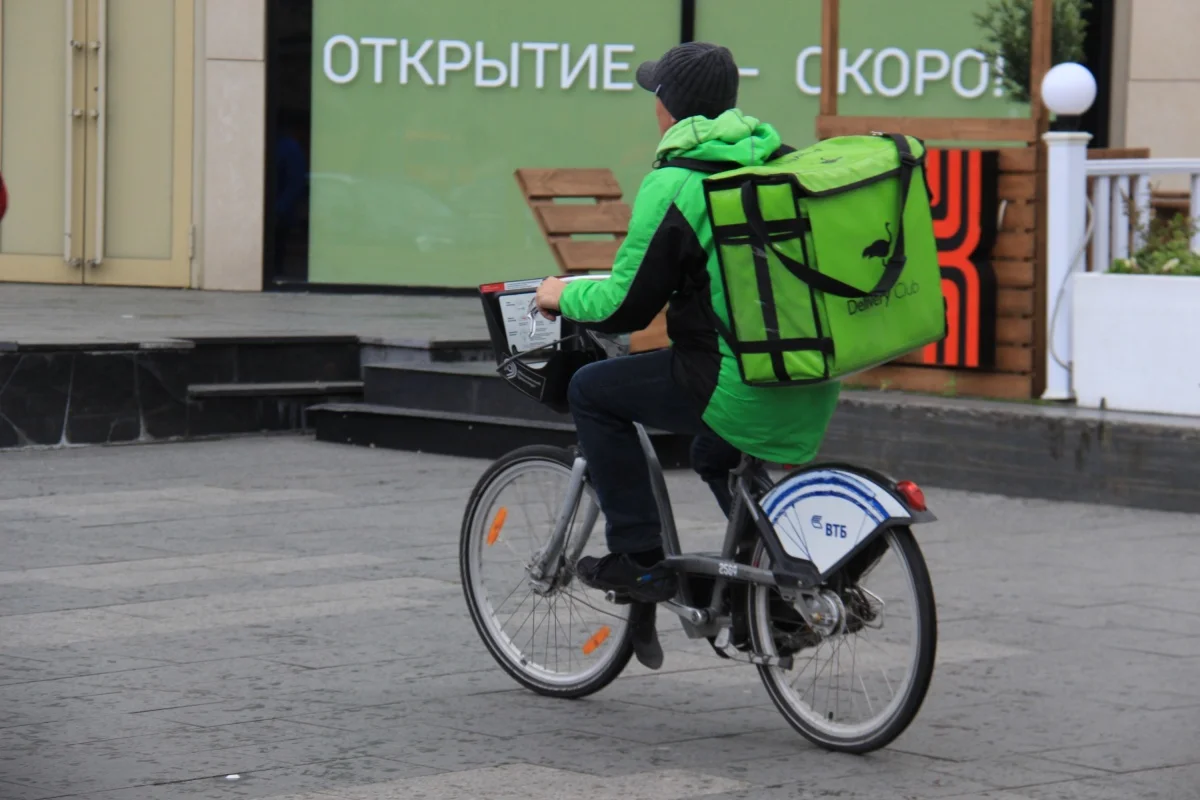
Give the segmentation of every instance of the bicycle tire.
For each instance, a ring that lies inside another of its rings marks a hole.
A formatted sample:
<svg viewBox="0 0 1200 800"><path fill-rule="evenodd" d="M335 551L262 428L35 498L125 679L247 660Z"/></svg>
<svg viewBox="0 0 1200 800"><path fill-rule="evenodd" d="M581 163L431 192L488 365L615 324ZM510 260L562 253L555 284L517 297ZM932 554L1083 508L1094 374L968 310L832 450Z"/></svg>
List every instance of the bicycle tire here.
<svg viewBox="0 0 1200 800"><path fill-rule="evenodd" d="M837 736L816 727L789 702L773 666L758 666L760 676L775 706L794 729L811 742L827 750L861 755L885 747L905 731L918 714L932 680L937 644L937 624L935 598L926 563L910 529L902 526L885 533L891 547L897 547L902 561L909 569L916 611L915 617L917 633L916 658L912 665L913 677L906 689L906 693L894 712L876 728L860 736ZM760 592L775 591L762 587L757 587L749 593L747 608L751 640L755 653L773 652L774 644L763 639L757 599ZM755 552L754 563L759 563L766 547L760 542Z"/></svg>
<svg viewBox="0 0 1200 800"><path fill-rule="evenodd" d="M570 699L591 695L608 686L626 667L633 653L631 627L627 624L622 625L616 639L606 651L607 659L602 668L585 679L564 685L540 680L512 660L487 624L486 611L481 598L477 596L473 578L471 553L475 543L475 534L483 529L476 521L481 502L488 494L491 487L516 468L541 463L555 470L570 473L574 462L574 454L566 449L543 445L532 445L515 450L501 457L488 468L478 481L467 503L460 534L460 575L465 598L473 623L485 646L501 668L522 686L540 695ZM628 615L628 606L614 606L613 616Z"/></svg>

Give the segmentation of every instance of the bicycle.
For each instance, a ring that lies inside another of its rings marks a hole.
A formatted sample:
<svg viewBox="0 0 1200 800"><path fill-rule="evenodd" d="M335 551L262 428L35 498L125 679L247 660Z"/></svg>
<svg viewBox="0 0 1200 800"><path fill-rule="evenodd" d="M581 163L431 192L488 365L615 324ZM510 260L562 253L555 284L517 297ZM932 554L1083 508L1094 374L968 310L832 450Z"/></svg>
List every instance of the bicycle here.
<svg viewBox="0 0 1200 800"><path fill-rule="evenodd" d="M918 487L851 464L815 464L793 469L774 482L765 463L745 455L730 479L734 499L720 553L683 552L662 469L649 433L639 424L636 429L648 464L662 528L664 566L679 576L676 597L660 605L678 616L689 639L707 639L718 656L755 664L772 702L795 730L817 745L836 752L865 753L886 746L906 729L920 709L932 678L937 638L935 599L928 571L910 526L936 520ZM602 513L588 484L586 460L580 450L534 445L505 454L486 470L469 498L461 529L460 568L465 597L475 627L496 662L521 685L542 695L578 699L604 689L624 670L632 654L628 599L584 587L573 568L587 548ZM526 382L554 372L552 354L585 352L588 358L620 357L620 344L588 331L562 336L559 328L528 349L514 347L512 318L497 313L501 297L527 295L532 281L481 286L501 374L518 389L561 410L564 401ZM907 644L869 641L865 651L858 646L867 632L905 632L911 637ZM494 588L487 576L503 554L517 578ZM888 655L902 664L896 673L880 667L859 674L857 664ZM521 503L530 496L526 487L539 480L554 485L537 496L533 513ZM899 568L873 583L885 563ZM868 683L886 695L874 698Z"/></svg>

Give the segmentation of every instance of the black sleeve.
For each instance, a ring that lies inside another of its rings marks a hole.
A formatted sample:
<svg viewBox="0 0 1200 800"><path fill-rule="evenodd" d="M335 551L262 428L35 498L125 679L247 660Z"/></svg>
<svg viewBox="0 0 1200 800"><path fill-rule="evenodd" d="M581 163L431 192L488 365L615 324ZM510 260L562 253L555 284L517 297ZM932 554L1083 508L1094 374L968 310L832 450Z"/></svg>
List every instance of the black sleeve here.
<svg viewBox="0 0 1200 800"><path fill-rule="evenodd" d="M602 321L581 323L586 327L600 332L618 334L635 332L646 328L664 308L674 293L682 288L685 278L698 267L705 268L707 257L692 226L675 204L671 204L645 249L635 275L617 309Z"/></svg>

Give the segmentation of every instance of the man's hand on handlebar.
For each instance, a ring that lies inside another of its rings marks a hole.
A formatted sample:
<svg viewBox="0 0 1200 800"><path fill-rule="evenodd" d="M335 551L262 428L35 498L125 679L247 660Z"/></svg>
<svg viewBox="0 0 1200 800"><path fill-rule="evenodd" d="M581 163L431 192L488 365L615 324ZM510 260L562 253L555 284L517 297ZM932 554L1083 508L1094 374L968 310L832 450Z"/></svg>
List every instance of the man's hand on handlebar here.
<svg viewBox="0 0 1200 800"><path fill-rule="evenodd" d="M549 277L542 282L536 291L535 300L536 305L542 316L550 320L556 319L558 315L560 299L566 283L556 277Z"/></svg>

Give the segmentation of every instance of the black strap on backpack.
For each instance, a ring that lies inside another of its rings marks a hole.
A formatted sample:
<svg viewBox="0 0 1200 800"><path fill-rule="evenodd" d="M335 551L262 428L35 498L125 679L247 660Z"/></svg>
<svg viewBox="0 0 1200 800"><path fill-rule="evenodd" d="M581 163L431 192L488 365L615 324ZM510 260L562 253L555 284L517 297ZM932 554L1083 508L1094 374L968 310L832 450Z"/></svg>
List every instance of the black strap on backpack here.
<svg viewBox="0 0 1200 800"><path fill-rule="evenodd" d="M773 303L765 303L763 309L767 330L776 332L770 341L746 343L739 340L730 329L716 314L710 305L703 306L711 322L735 354L765 354L771 357L773 368L779 381L786 383L789 379L782 357L785 352L800 350L814 350L831 356L833 352L833 341L828 338L800 338L778 339L778 321ZM737 162L723 161L708 161L690 158L677 158L660 162L655 168L675 167L706 174L716 174L741 169L747 166ZM755 263L761 297L771 297L772 293L765 258L755 254ZM762 229L768 236L789 234L797 228L796 220L787 221L788 230L770 231L781 223L772 224L764 223ZM782 145L767 158L767 163L797 151L794 147ZM748 224L738 235L751 237L755 234ZM805 230L802 222L799 230Z"/></svg>
<svg viewBox="0 0 1200 800"><path fill-rule="evenodd" d="M676 167L706 174L716 174L745 168L744 164L728 161L708 161L690 158L677 158L663 161L657 164L656 168ZM774 238L793 238L798 230L801 234L808 231L808 219L800 219L798 229L796 220L772 221L765 224L767 232ZM753 232L748 224L721 227L718 238L725 239L735 238L740 239L751 237ZM796 151L796 148L786 145L782 145L769 156L765 164Z"/></svg>
<svg viewBox="0 0 1200 800"><path fill-rule="evenodd" d="M798 278L819 291L837 296L851 298L862 298L887 295L897 283L906 263L903 217L907 205L914 169L920 164L913 154L906 137L899 134L882 134L893 141L900 155L899 177L901 185L898 233L893 251L876 286L871 291L864 291L815 270L783 253L771 240L759 203L757 189L753 182L748 181L741 186L741 197L749 225L759 243L764 247L772 250L784 266Z"/></svg>
<svg viewBox="0 0 1200 800"><path fill-rule="evenodd" d="M769 341L748 343L741 342L732 331L716 314L710 305L703 306L711 322L734 353L738 356L757 353L770 355L777 378L782 382L788 382L788 377L782 357L784 352L796 350L814 350L831 356L833 352L833 341L828 338L802 338L778 339L778 324L773 303L763 305L767 331L775 330L775 337ZM691 158L676 158L659 162L655 168L675 167L710 175L741 169L747 165L730 161L709 161ZM755 263L761 295L768 298L772 295L765 258L755 253ZM773 235L789 234L796 229L797 220L787 222L788 230L772 231L778 224L763 223L760 229L768 238ZM795 148L784 143L767 158L768 163L795 152ZM743 231L738 231L739 236L753 237L755 233L748 224ZM803 234L805 221L800 221L799 229Z"/></svg>
<svg viewBox="0 0 1200 800"><path fill-rule="evenodd" d="M656 164L656 168L676 167L707 174L717 174L744 168L746 165L737 162L727 161L708 161L691 158L677 158L662 161ZM796 148L786 145L782 145L769 156L766 164L791 153L796 152Z"/></svg>

